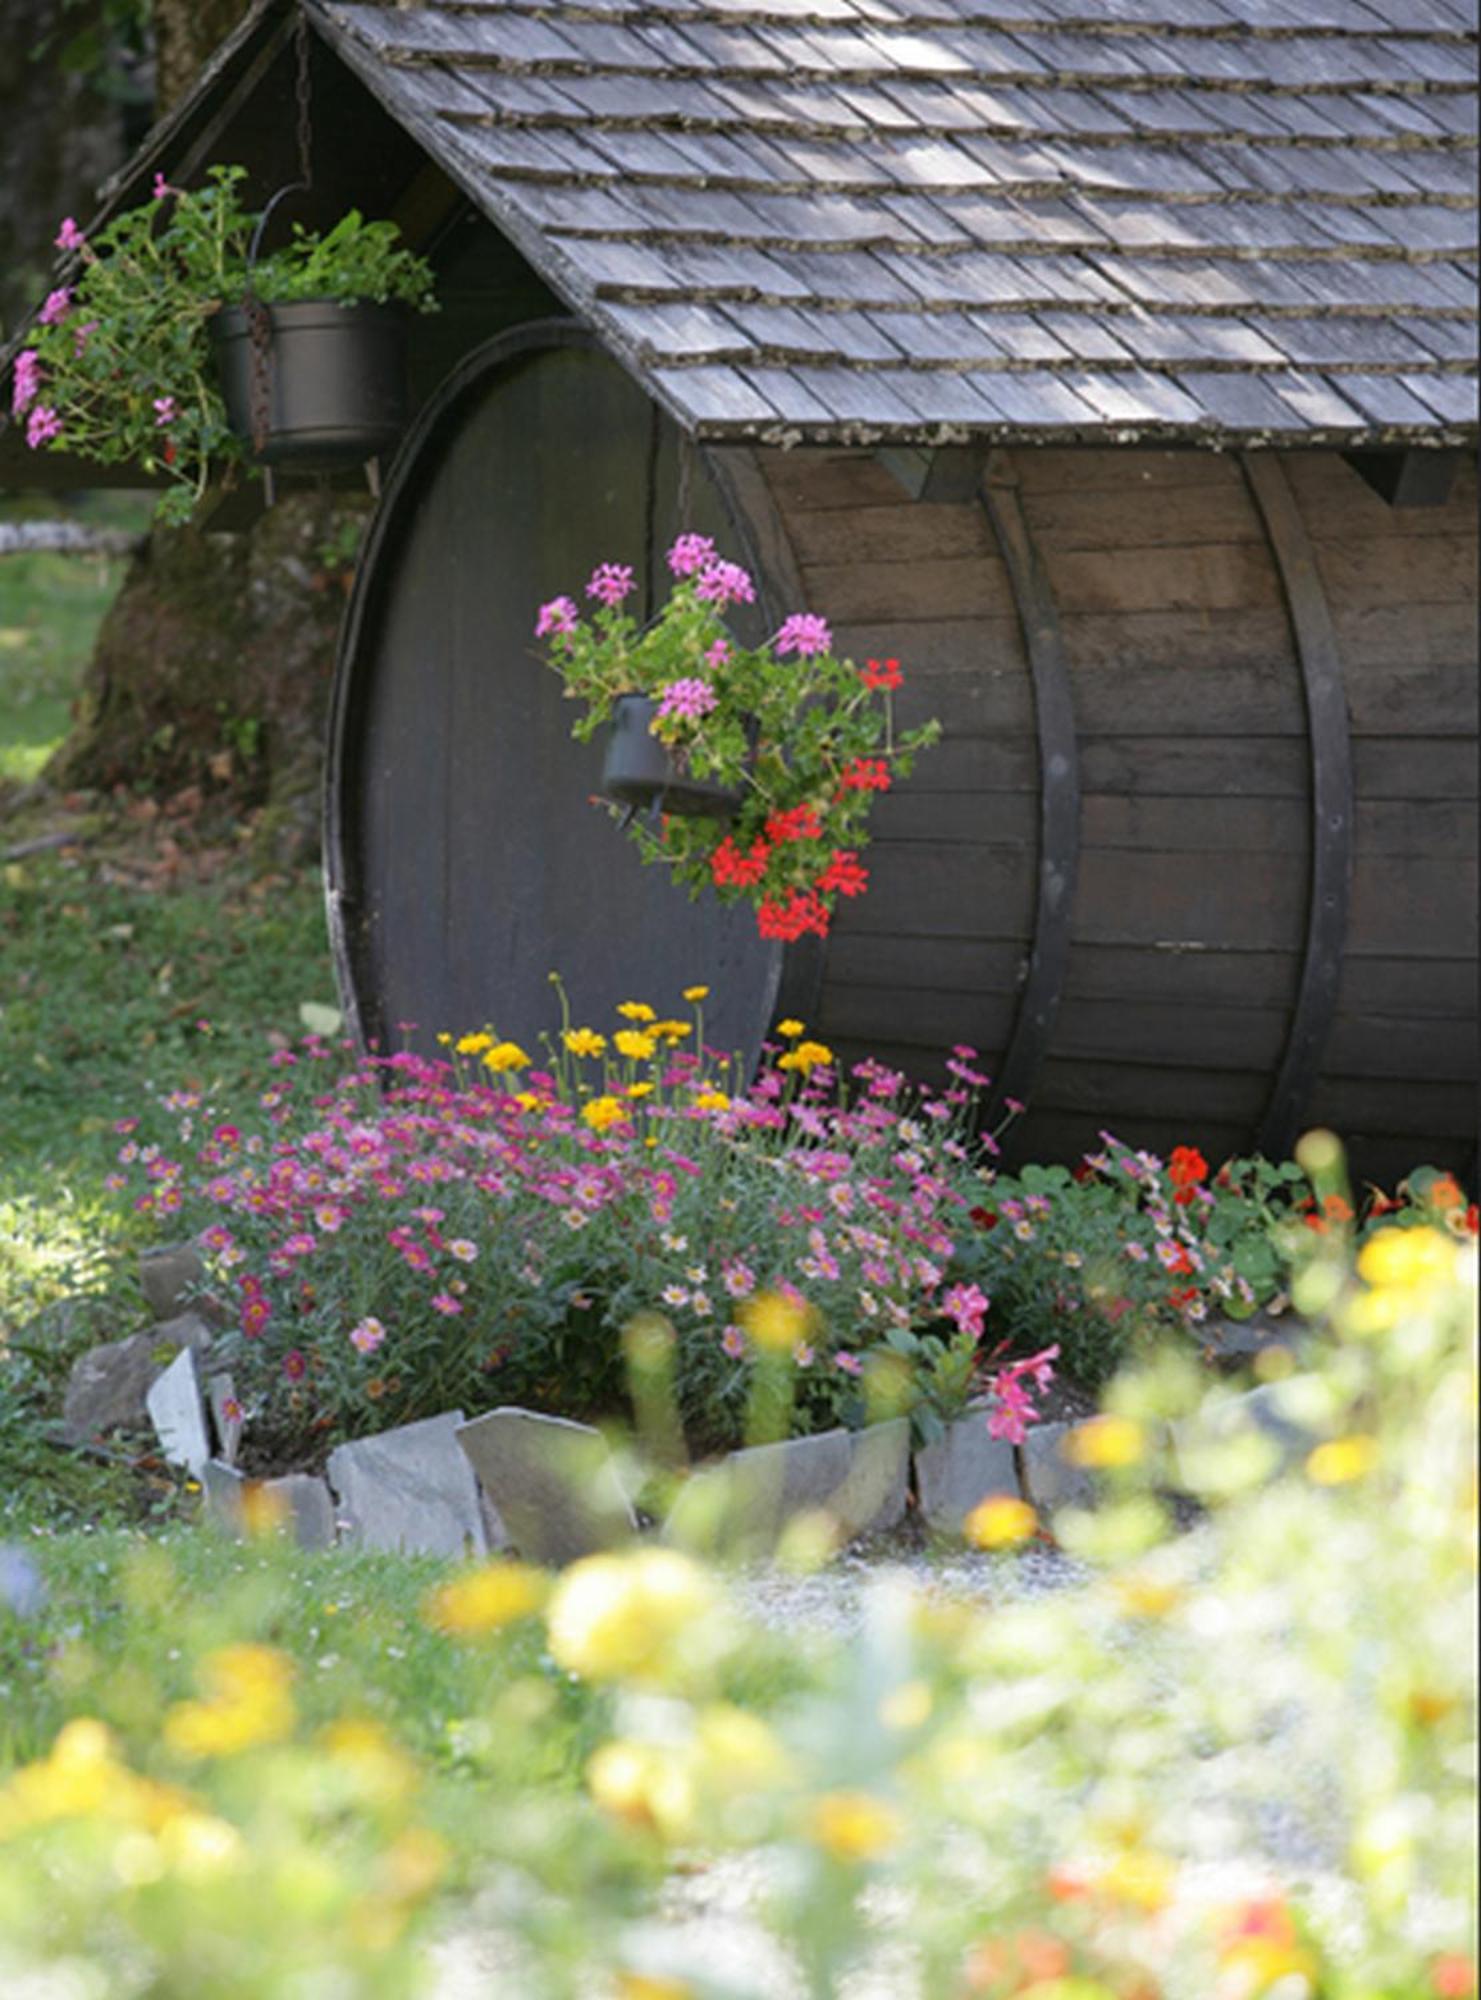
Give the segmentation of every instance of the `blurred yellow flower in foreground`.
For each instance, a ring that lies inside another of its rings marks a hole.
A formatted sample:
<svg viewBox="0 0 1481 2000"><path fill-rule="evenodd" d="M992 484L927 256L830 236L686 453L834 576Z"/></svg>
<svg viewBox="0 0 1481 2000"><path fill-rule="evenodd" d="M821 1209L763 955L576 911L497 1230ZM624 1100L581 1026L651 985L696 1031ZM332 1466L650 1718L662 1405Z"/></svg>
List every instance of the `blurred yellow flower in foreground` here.
<svg viewBox="0 0 1481 2000"><path fill-rule="evenodd" d="M195 1810L185 1794L137 1775L117 1758L114 1735L102 1721L80 1717L63 1725L46 1757L17 1769L0 1789L0 1841L59 1820L98 1817L137 1824L157 1830L182 1813Z"/></svg>
<svg viewBox="0 0 1481 2000"><path fill-rule="evenodd" d="M1391 1227L1378 1230L1363 1246L1356 1261L1359 1274L1370 1287L1426 1293L1454 1281L1457 1265L1454 1242L1446 1235L1425 1227L1409 1229Z"/></svg>
<svg viewBox="0 0 1481 2000"><path fill-rule="evenodd" d="M1014 1495L996 1494L987 1497L968 1513L963 1523L963 1534L974 1547L991 1550L1014 1546L1030 1538L1038 1526L1037 1513L1031 1505Z"/></svg>
<svg viewBox="0 0 1481 2000"><path fill-rule="evenodd" d="M589 1762L586 1773L588 1788L595 1802L615 1818L655 1833L667 1840L684 1839L694 1828L695 1788L684 1758L673 1747L644 1741L614 1740L602 1745Z"/></svg>
<svg viewBox="0 0 1481 2000"><path fill-rule="evenodd" d="M725 1092L714 1089L704 1089L697 1093L693 1100L694 1107L703 1110L714 1110L721 1111L729 1108L730 1100Z"/></svg>
<svg viewBox="0 0 1481 2000"><path fill-rule="evenodd" d="M688 1002L697 1003L708 997L711 989L706 985L695 985L683 989L682 997Z"/></svg>
<svg viewBox="0 0 1481 2000"><path fill-rule="evenodd" d="M843 1790L822 1795L813 1802L808 1814L807 1827L810 1839L834 1859L848 1863L866 1862L879 1858L899 1842L902 1824L897 1810L867 1791Z"/></svg>
<svg viewBox="0 0 1481 2000"><path fill-rule="evenodd" d="M776 1032L786 1039L794 1039L804 1032L805 1024L801 1021L790 1017L777 1023Z"/></svg>
<svg viewBox="0 0 1481 2000"><path fill-rule="evenodd" d="M494 1562L466 1573L437 1588L426 1600L422 1612L426 1623L447 1634L469 1636L491 1633L538 1611L549 1596L550 1579L540 1570L512 1562Z"/></svg>
<svg viewBox="0 0 1481 2000"><path fill-rule="evenodd" d="M656 1018L655 1010L646 1003L628 1001L618 1005L616 1009L617 1013L627 1019L639 1022L653 1022Z"/></svg>
<svg viewBox="0 0 1481 2000"><path fill-rule="evenodd" d="M1101 1470L1120 1469L1137 1463L1144 1454L1145 1437L1141 1426L1132 1420L1112 1414L1102 1414L1074 1427L1065 1438L1062 1448L1065 1458L1079 1467Z"/></svg>
<svg viewBox="0 0 1481 2000"><path fill-rule="evenodd" d="M275 1649L247 1642L223 1647L205 1657L199 1673L206 1699L178 1704L166 1713L161 1731L169 1748L189 1758L235 1755L244 1750L284 1739L291 1731L297 1718L290 1691L294 1670L291 1660Z"/></svg>
<svg viewBox="0 0 1481 2000"><path fill-rule="evenodd" d="M695 1990L688 1982L665 1977L657 1978L634 1972L619 1973L614 2000L695 2000Z"/></svg>
<svg viewBox="0 0 1481 2000"><path fill-rule="evenodd" d="M620 1054L632 1060L650 1060L655 1053L657 1045L654 1033L630 1029L618 1031L613 1038L615 1047Z"/></svg>
<svg viewBox="0 0 1481 2000"><path fill-rule="evenodd" d="M621 1103L612 1095L604 1095L594 1099L582 1108L582 1120L593 1130L602 1131L621 1121L625 1116Z"/></svg>
<svg viewBox="0 0 1481 2000"><path fill-rule="evenodd" d="M1305 1469L1309 1478L1315 1483L1328 1486L1344 1484L1363 1477L1376 1466L1379 1456L1378 1440L1370 1435L1356 1434L1329 1441L1315 1448L1306 1459Z"/></svg>
<svg viewBox="0 0 1481 2000"><path fill-rule="evenodd" d="M466 1055L480 1053L492 1046L493 1038L488 1032L466 1033L458 1039L455 1045L456 1053Z"/></svg>
<svg viewBox="0 0 1481 2000"><path fill-rule="evenodd" d="M803 1300L778 1292L766 1291L745 1302L740 1311L741 1323L755 1346L766 1353L791 1355L810 1330L814 1317L813 1309Z"/></svg>
<svg viewBox="0 0 1481 2000"><path fill-rule="evenodd" d="M564 1572L557 1584L546 1615L550 1650L559 1665L591 1681L632 1681L661 1685L682 1679L687 1669L707 1653L716 1635L715 1621L724 1603L716 1586L700 1566L677 1551L657 1547L583 1559Z"/></svg>
<svg viewBox="0 0 1481 2000"><path fill-rule="evenodd" d="M604 1053L607 1046L606 1037L588 1028L583 1027L563 1032L563 1042L569 1052L579 1057L597 1057Z"/></svg>

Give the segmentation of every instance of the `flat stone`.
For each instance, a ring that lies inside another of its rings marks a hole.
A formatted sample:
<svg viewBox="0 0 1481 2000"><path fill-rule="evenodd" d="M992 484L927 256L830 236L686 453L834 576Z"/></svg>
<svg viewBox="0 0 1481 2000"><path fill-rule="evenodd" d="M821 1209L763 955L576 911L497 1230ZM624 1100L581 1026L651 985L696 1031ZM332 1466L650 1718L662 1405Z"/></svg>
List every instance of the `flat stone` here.
<svg viewBox="0 0 1481 2000"><path fill-rule="evenodd" d="M907 1506L909 1467L909 1421L899 1418L858 1433L840 1429L740 1451L696 1472L681 1488L665 1524L665 1537L685 1546L713 1553L746 1556L770 1551L793 1518L811 1511L830 1515L846 1539L888 1529L902 1520Z"/></svg>
<svg viewBox="0 0 1481 2000"><path fill-rule="evenodd" d="M157 1320L169 1320L190 1309L206 1283L208 1274L203 1260L194 1246L186 1244L144 1251L139 1258L139 1280L147 1303Z"/></svg>
<svg viewBox="0 0 1481 2000"><path fill-rule="evenodd" d="M246 1496L249 1490L267 1495L270 1508L275 1501L281 1511L283 1527L291 1532L294 1540L306 1550L332 1547L336 1536L336 1518L333 1498L324 1479L298 1473L260 1482L249 1481L240 1470L216 1458L204 1463L200 1473L207 1518L220 1529L240 1540L246 1533Z"/></svg>
<svg viewBox="0 0 1481 2000"><path fill-rule="evenodd" d="M1258 1311L1247 1319L1233 1320L1222 1315L1212 1316L1198 1329L1205 1348L1214 1360L1236 1362L1247 1360L1271 1346L1283 1346L1295 1351L1300 1345L1307 1330L1306 1323L1293 1313L1274 1317Z"/></svg>
<svg viewBox="0 0 1481 2000"><path fill-rule="evenodd" d="M184 1465L197 1477L212 1455L205 1408L193 1348L185 1347L153 1382L146 1394L146 1407L165 1458L173 1464Z"/></svg>
<svg viewBox="0 0 1481 2000"><path fill-rule="evenodd" d="M149 1422L146 1397L153 1382L183 1348L190 1347L204 1353L211 1343L211 1330L200 1316L189 1312L150 1329L91 1349L74 1363L63 1400L63 1433L70 1443L81 1443L117 1428L144 1429Z"/></svg>
<svg viewBox="0 0 1481 2000"><path fill-rule="evenodd" d="M369 1548L456 1558L488 1552L477 1484L457 1441L462 1411L451 1411L338 1447L330 1455L326 1469L346 1538Z"/></svg>
<svg viewBox="0 0 1481 2000"><path fill-rule="evenodd" d="M204 1465L199 1476L203 1491L207 1519L225 1532L237 1536L244 1532L242 1501L247 1482L244 1475L235 1467L213 1457Z"/></svg>
<svg viewBox="0 0 1481 2000"><path fill-rule="evenodd" d="M236 1464L243 1424L232 1376L223 1373L210 1376L205 1385L206 1397L221 1457L229 1466Z"/></svg>
<svg viewBox="0 0 1481 2000"><path fill-rule="evenodd" d="M1092 1509L1096 1503L1096 1476L1092 1470L1073 1464L1063 1451L1067 1438L1080 1426L1059 1422L1031 1425L1021 1448L1025 1497L1040 1511L1051 1515L1060 1508Z"/></svg>
<svg viewBox="0 0 1481 2000"><path fill-rule="evenodd" d="M333 1546L336 1538L336 1512L333 1498L325 1479L303 1474L293 1474L262 1482L262 1491L277 1502L286 1504L287 1521L299 1546L306 1549L321 1549Z"/></svg>
<svg viewBox="0 0 1481 2000"><path fill-rule="evenodd" d="M506 1406L464 1423L455 1435L467 1462L496 1509L511 1546L528 1562L558 1567L623 1543L637 1531L637 1519L605 1439L592 1427Z"/></svg>
<svg viewBox="0 0 1481 2000"><path fill-rule="evenodd" d="M914 1461L917 1492L922 1515L932 1527L949 1534L960 1534L965 1517L986 1497L999 1494L1020 1495L1015 1452L1010 1442L989 1436L987 1425L988 1405L975 1406L946 1428L944 1435L916 1452Z"/></svg>

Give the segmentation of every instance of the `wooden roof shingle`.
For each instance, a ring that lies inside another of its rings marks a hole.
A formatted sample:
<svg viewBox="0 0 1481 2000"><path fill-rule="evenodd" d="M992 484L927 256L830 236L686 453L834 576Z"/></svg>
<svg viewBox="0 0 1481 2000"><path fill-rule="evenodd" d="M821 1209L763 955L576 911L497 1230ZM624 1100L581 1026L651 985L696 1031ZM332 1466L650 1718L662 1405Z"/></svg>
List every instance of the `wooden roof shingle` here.
<svg viewBox="0 0 1481 2000"><path fill-rule="evenodd" d="M968 434L1193 434L1210 442L1452 443L1475 425L1476 15L1468 0L935 0L306 0L312 22L382 101L692 433L709 437L947 439Z"/></svg>

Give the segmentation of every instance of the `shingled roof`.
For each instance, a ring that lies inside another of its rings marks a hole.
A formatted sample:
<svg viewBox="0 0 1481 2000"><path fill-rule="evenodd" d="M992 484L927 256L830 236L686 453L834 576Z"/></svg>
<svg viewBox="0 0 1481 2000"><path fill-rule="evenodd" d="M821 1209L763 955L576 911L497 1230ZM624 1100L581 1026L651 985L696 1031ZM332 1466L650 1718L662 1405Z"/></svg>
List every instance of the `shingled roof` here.
<svg viewBox="0 0 1481 2000"><path fill-rule="evenodd" d="M1476 421L1476 11L1467 0L406 0L384 5L307 0L310 19L358 76L690 432L700 436L852 441L1034 435L1048 440L1169 435L1232 443L1455 444Z"/></svg>

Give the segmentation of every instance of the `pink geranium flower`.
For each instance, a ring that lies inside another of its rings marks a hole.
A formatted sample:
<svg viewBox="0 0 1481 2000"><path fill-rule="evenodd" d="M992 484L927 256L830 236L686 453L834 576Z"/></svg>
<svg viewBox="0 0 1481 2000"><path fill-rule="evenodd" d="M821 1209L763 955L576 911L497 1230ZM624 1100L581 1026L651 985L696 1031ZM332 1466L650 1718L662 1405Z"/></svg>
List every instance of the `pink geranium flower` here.
<svg viewBox="0 0 1481 2000"><path fill-rule="evenodd" d="M567 634L575 630L579 622L579 610L569 597L561 596L542 605L539 610L534 636L541 638L559 634Z"/></svg>
<svg viewBox="0 0 1481 2000"><path fill-rule="evenodd" d="M631 566L605 562L597 566L586 586L586 594L613 609L622 602L634 589L634 573Z"/></svg>
<svg viewBox="0 0 1481 2000"><path fill-rule="evenodd" d="M778 656L794 653L801 657L822 655L831 651L832 635L826 620L819 616L803 613L789 616L778 632L773 643Z"/></svg>
<svg viewBox="0 0 1481 2000"><path fill-rule="evenodd" d="M71 287L61 287L49 293L38 315L38 322L43 325L53 325L63 320L71 309L73 300L73 291Z"/></svg>
<svg viewBox="0 0 1481 2000"><path fill-rule="evenodd" d="M37 404L31 411L27 426L26 439L28 447L34 450L52 441L60 435L62 428L61 420L56 410L47 405Z"/></svg>
<svg viewBox="0 0 1481 2000"><path fill-rule="evenodd" d="M70 251L82 248L86 240L83 232L71 216L63 219L57 235L54 240L55 247L64 251Z"/></svg>
<svg viewBox="0 0 1481 2000"><path fill-rule="evenodd" d="M12 390L12 414L17 417L23 414L36 399L41 386L42 376L37 351L27 348L19 353L14 364Z"/></svg>
<svg viewBox="0 0 1481 2000"><path fill-rule="evenodd" d="M665 557L672 574L682 577L698 573L717 561L717 554L713 539L693 532L679 535Z"/></svg>

